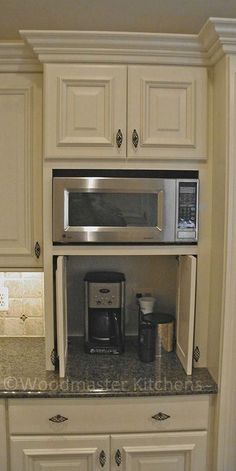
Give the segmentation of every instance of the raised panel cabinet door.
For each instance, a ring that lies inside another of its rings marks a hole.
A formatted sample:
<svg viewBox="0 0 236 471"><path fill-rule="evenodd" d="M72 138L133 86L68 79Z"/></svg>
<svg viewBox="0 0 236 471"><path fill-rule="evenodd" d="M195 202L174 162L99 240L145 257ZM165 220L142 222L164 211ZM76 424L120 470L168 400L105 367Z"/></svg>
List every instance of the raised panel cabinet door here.
<svg viewBox="0 0 236 471"><path fill-rule="evenodd" d="M11 73L7 74L0 74L0 267L42 267L41 243L42 237L42 163L41 155L42 149L42 74L20 74Z"/></svg>
<svg viewBox="0 0 236 471"><path fill-rule="evenodd" d="M170 433L166 433L127 435L113 435L111 439L111 471L200 471L206 471L206 456L207 432L203 431L202 432Z"/></svg>
<svg viewBox="0 0 236 471"><path fill-rule="evenodd" d="M55 158L80 158L84 159L95 158L107 158L111 157L119 159L126 156L126 104L127 66L97 65L80 65L76 64L66 65L56 65L50 64L45 66L45 149L44 153L46 159Z"/></svg>
<svg viewBox="0 0 236 471"><path fill-rule="evenodd" d="M11 464L10 471L95 471L108 471L110 462L109 455L109 436L76 436L62 435L60 436L10 436L11 460Z"/></svg>
<svg viewBox="0 0 236 471"><path fill-rule="evenodd" d="M187 375L192 375L193 353L194 327L195 311L196 287L197 261L196 256L188 255L179 256L178 265L178 284L177 291L176 314L176 352Z"/></svg>
<svg viewBox="0 0 236 471"><path fill-rule="evenodd" d="M207 73L205 68L196 67L158 66L128 66L128 129L127 133L128 145L128 158L172 159L194 159L201 160L207 158Z"/></svg>

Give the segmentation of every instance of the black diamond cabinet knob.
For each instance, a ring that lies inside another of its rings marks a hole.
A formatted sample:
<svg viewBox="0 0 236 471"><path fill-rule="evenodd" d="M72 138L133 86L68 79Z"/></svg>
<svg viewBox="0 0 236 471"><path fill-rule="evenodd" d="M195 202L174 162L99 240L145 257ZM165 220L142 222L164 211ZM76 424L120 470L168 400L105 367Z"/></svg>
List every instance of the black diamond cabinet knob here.
<svg viewBox="0 0 236 471"><path fill-rule="evenodd" d="M104 467L106 463L106 455L104 450L103 449L100 453L99 458L99 460L101 467Z"/></svg>
<svg viewBox="0 0 236 471"><path fill-rule="evenodd" d="M50 418L49 417L49 421L53 422L54 423L62 423L68 420L69 419L65 417L59 414L54 416Z"/></svg>
<svg viewBox="0 0 236 471"><path fill-rule="evenodd" d="M170 418L170 415L164 414L166 413L158 412L160 413L156 414L153 416L151 417L155 420L160 421L168 420L166 419Z"/></svg>
<svg viewBox="0 0 236 471"><path fill-rule="evenodd" d="M122 460L121 453L119 449L117 449L115 456L115 461L117 466L119 467L121 464Z"/></svg>

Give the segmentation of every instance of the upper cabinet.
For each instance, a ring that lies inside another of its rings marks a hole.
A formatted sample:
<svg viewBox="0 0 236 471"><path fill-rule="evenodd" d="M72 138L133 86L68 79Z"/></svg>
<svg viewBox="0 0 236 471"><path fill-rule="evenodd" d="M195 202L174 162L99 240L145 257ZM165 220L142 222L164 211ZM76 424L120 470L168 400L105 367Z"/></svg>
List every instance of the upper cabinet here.
<svg viewBox="0 0 236 471"><path fill-rule="evenodd" d="M166 66L133 66L128 68L128 127L127 154L128 158L174 159L195 159L199 160L206 159L207 153L207 73L205 68Z"/></svg>
<svg viewBox="0 0 236 471"><path fill-rule="evenodd" d="M202 160L207 158L207 70L203 67L134 65L127 66L121 65L45 64L45 159L86 159L90 158L135 159L164 159Z"/></svg>
<svg viewBox="0 0 236 471"><path fill-rule="evenodd" d="M127 70L125 66L75 65L50 65L45 67L45 122L44 126L45 140L45 158L82 158L95 157L99 158L108 157L126 157L126 78ZM122 137L118 143L118 136L122 131Z"/></svg>
<svg viewBox="0 0 236 471"><path fill-rule="evenodd" d="M0 267L42 267L42 258L40 250L42 239L42 161L41 157L42 147L41 143L42 137L42 78L40 73L1 73L0 78Z"/></svg>

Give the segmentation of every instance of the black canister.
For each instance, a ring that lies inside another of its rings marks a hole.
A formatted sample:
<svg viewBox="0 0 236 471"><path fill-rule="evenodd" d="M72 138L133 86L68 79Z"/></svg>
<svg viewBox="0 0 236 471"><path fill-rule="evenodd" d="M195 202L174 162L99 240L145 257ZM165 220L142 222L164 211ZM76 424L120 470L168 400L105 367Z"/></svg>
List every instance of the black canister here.
<svg viewBox="0 0 236 471"><path fill-rule="evenodd" d="M151 362L155 360L155 348L156 330L155 325L154 325L150 322L143 321L140 323L139 330L139 357L142 362Z"/></svg>

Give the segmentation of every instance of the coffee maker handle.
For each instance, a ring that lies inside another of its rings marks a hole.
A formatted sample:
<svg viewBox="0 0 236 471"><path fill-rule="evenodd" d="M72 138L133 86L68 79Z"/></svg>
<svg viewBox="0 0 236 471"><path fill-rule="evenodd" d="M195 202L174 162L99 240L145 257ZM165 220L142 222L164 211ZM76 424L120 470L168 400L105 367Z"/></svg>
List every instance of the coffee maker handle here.
<svg viewBox="0 0 236 471"><path fill-rule="evenodd" d="M116 312L113 312L112 315L113 325L114 333L116 338L117 344L120 343L121 335L120 327L118 317Z"/></svg>

